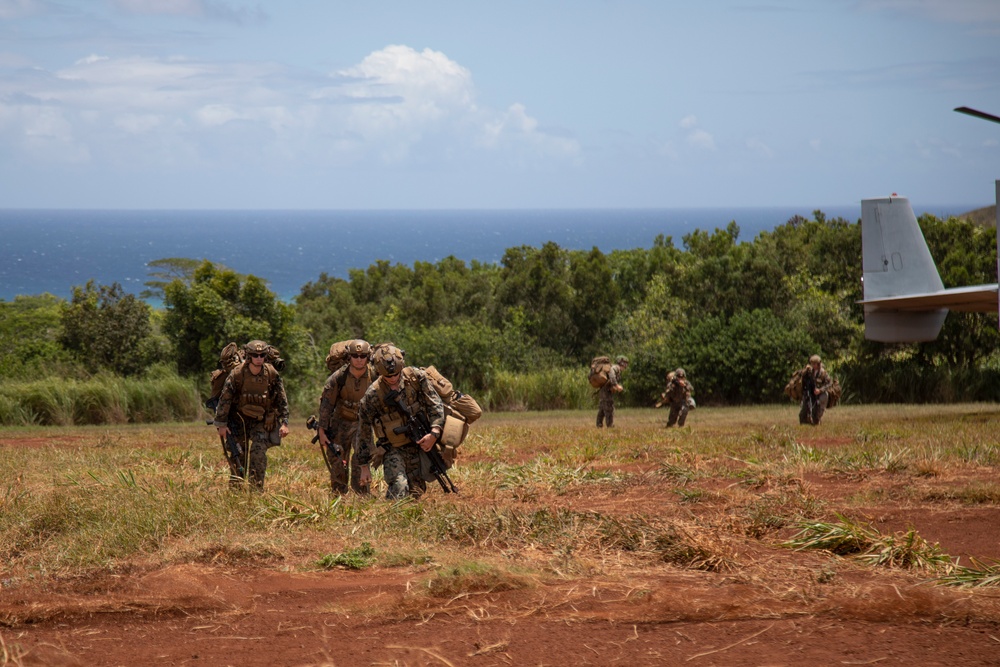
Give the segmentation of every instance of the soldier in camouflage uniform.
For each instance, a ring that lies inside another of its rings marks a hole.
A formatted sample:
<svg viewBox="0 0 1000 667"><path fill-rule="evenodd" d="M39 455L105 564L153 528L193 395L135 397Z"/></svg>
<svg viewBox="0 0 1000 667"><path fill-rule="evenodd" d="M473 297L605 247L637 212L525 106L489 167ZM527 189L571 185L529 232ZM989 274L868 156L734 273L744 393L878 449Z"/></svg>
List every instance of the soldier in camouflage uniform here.
<svg viewBox="0 0 1000 667"><path fill-rule="evenodd" d="M658 405L669 405L670 409L668 418L667 427L677 426L683 427L692 402L693 385L686 378L686 371L682 368L678 368L668 374L665 390L661 395L661 400Z"/></svg>
<svg viewBox="0 0 1000 667"><path fill-rule="evenodd" d="M598 391L599 407L597 415L597 427L601 428L605 424L611 429L614 425L614 395L623 391L621 380L623 372L629 364L627 357L619 356L611 367L607 381Z"/></svg>
<svg viewBox="0 0 1000 667"><path fill-rule="evenodd" d="M321 394L318 422L319 443L326 453L324 459L329 470L332 490L336 493L345 494L348 489L348 475L347 462L350 462L350 488L358 494L368 494L369 488L360 484L361 467L358 462L357 451L354 447L358 431L358 410L360 401L375 378L375 373L369 362L371 345L363 340L353 340L348 345L347 353L349 362L329 375Z"/></svg>
<svg viewBox="0 0 1000 667"><path fill-rule="evenodd" d="M415 367L404 367L403 352L394 346L381 344L373 353L372 362L379 376L369 388L360 402L357 446L358 460L361 465L360 483L365 486L370 485L372 460L378 448L383 454L381 462L388 487L386 498L396 499L408 496L418 498L427 490L422 468L422 452L429 451L441 437L445 419L444 407L441 398L432 386L425 372ZM400 391L400 400L414 416L423 415L431 430L417 442L401 431L405 424L405 417L394 407L389 407L384 397L391 391ZM373 443L372 436L373 430L378 442Z"/></svg>
<svg viewBox="0 0 1000 667"><path fill-rule="evenodd" d="M834 383L822 363L819 355L812 355L809 360L809 364L804 370L802 377L802 396L799 417L800 424L819 425L827 407L829 399L828 391Z"/></svg>
<svg viewBox="0 0 1000 667"><path fill-rule="evenodd" d="M241 486L248 475L251 485L258 490L263 489L267 463L267 448L280 445L282 437L287 436L289 411L287 399L279 373L274 366L266 362L269 346L264 341L254 340L245 345L246 359L233 368L226 379L216 410L214 423L222 440L227 443L226 451L231 473L230 482L232 486Z"/></svg>

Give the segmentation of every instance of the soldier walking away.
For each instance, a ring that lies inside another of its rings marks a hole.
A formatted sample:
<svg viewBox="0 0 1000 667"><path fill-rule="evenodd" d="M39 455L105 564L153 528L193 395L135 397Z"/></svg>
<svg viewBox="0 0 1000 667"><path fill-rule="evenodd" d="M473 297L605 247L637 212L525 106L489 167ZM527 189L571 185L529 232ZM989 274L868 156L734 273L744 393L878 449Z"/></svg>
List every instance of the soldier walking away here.
<svg viewBox="0 0 1000 667"><path fill-rule="evenodd" d="M379 456L388 488L386 498L395 499L411 496L418 499L426 490L426 453L436 447L442 436L445 419L444 405L437 391L433 388L426 372L416 367L404 365L404 352L395 346L379 344L372 353L372 363L379 377L373 382L361 399L358 412L357 456L361 469L359 482L363 486L370 486L372 465L379 466ZM417 438L408 424L415 419L425 427L423 435ZM373 430L377 441L372 440Z"/></svg>
<svg viewBox="0 0 1000 667"><path fill-rule="evenodd" d="M621 383L624 370L628 367L629 362L626 356L618 356L608 374L608 380L598 391L599 406L596 423L599 429L606 424L608 428L614 427L614 395L624 391Z"/></svg>
<svg viewBox="0 0 1000 667"><path fill-rule="evenodd" d="M660 399L655 406L670 405L667 427L678 426L683 428L689 411L694 405L693 393L694 389L692 384L686 378L686 371L682 368L678 368L668 373L666 377L667 383L664 391Z"/></svg>
<svg viewBox="0 0 1000 667"><path fill-rule="evenodd" d="M355 446L358 430L358 409L362 398L375 378L375 373L369 362L372 346L365 340L353 340L348 343L346 353L347 362L329 376L323 388L320 400L318 427L319 444L324 454L324 460L329 471L332 491L341 494L347 493L349 476L351 490L360 494L369 494L369 486L360 484L361 470Z"/></svg>
<svg viewBox="0 0 1000 667"><path fill-rule="evenodd" d="M223 443L230 468L230 485L239 488L247 478L255 490L263 490L266 470L268 448L281 444L281 438L287 436L289 411L286 395L278 370L266 360L271 349L265 341L255 340L245 344L245 360L235 366L226 379L217 405L214 424Z"/></svg>
<svg viewBox="0 0 1000 667"><path fill-rule="evenodd" d="M829 391L833 382L827 371L823 366L819 355L811 355L808 366L802 372L802 394L799 418L799 424L819 425L829 403Z"/></svg>

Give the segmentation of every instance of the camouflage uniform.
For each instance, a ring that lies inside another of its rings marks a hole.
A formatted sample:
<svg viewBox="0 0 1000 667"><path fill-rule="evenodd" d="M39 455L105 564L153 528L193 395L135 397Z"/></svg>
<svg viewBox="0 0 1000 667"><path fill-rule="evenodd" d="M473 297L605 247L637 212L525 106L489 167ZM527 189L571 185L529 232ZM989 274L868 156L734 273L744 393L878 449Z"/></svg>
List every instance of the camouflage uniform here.
<svg viewBox="0 0 1000 667"><path fill-rule="evenodd" d="M239 363L229 374L223 387L216 410L214 424L218 429L226 425L229 429L229 439L237 443L244 459L240 462L226 452L231 474L230 481L231 486L241 486L247 475L253 487L259 490L263 489L267 464L267 448L281 444L279 426L288 424L289 412L286 394L278 371L269 363L264 363L259 373L255 376L251 370L250 360ZM253 407L263 407L261 417L255 417ZM250 405L248 398L253 397L264 397L257 401L258 405ZM241 467L245 474L240 474Z"/></svg>
<svg viewBox="0 0 1000 667"><path fill-rule="evenodd" d="M833 382L822 363L819 363L819 368L815 370L811 364L804 369L802 377L802 385L803 389L799 417L799 424L819 425L827 407L829 399L828 392ZM816 395L811 392L811 388L819 389L820 393Z"/></svg>
<svg viewBox="0 0 1000 667"><path fill-rule="evenodd" d="M612 365L608 376L608 380L598 391L599 408L598 408L596 424L599 428L603 427L605 423L609 428L614 426L614 395L613 388L621 386L622 369L617 363Z"/></svg>
<svg viewBox="0 0 1000 667"><path fill-rule="evenodd" d="M348 472L346 462L350 461L350 488L357 493L365 494L369 492L368 487L359 486L360 466L354 444L357 439L358 427L358 409L361 399L373 381L375 374L370 365L366 365L364 374L360 377L355 377L350 371L350 364L345 364L328 377L321 394L318 422L318 427L325 430L332 444L327 449L325 461L329 470L332 490L337 493L346 493L348 489ZM334 450L334 444L339 446L341 452L339 456Z"/></svg>
<svg viewBox="0 0 1000 667"><path fill-rule="evenodd" d="M677 426L683 427L690 408L690 400L694 387L683 374L675 372L668 375L668 380L665 390L661 396L663 403L670 405L667 427Z"/></svg>
<svg viewBox="0 0 1000 667"><path fill-rule="evenodd" d="M410 496L418 499L426 490L426 483L421 470L421 451L418 445L405 435L395 433L393 429L402 424L403 417L396 408L387 406L383 398L390 388L385 378L380 376L368 389L360 403L358 414L357 457L360 466L371 463L377 445L385 451L382 462L384 477L388 486L386 498L394 499ZM444 425L445 415L443 402L431 384L426 373L417 367L406 367L402 372L399 388L401 393L400 399L409 409L414 416L423 415L426 419L428 428L441 431ZM373 442L373 428L378 439L377 443Z"/></svg>

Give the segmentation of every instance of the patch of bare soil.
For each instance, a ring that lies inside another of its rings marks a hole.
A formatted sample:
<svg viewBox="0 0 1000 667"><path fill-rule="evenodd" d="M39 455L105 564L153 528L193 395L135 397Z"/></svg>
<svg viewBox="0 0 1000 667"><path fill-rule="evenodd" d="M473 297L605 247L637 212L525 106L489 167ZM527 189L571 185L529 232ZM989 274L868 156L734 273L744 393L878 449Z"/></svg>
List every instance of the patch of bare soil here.
<svg viewBox="0 0 1000 667"><path fill-rule="evenodd" d="M992 609L992 621L967 622L968 615L984 616L983 602L953 590L907 585L864 575L862 583L829 595L818 589L805 598L717 575L679 571L644 572L628 582L588 579L544 584L520 590L471 593L441 599L414 592L425 573L393 570L357 572L288 573L269 570L240 570L184 565L137 576L124 588L121 581L75 583L45 591L24 588L4 592L0 613L7 628L1 633L8 664L31 665L488 665L505 664L556 665L805 665L996 665L1000 650L997 609ZM102 594L94 589L102 582L108 589Z"/></svg>

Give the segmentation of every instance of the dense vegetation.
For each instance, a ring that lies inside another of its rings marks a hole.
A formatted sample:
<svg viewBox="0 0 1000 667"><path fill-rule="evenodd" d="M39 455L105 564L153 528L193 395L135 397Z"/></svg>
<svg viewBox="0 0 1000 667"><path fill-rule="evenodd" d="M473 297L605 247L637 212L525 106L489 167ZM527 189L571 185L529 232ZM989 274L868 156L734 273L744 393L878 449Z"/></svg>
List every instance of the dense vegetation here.
<svg viewBox="0 0 1000 667"><path fill-rule="evenodd" d="M596 354L627 355L631 358L623 404L650 405L660 391L665 370L684 365L702 404L766 403L783 400L782 389L792 371L817 352L843 384L847 402L996 400L1000 392L996 314L950 314L937 342L909 345L872 344L863 339L860 224L814 212L812 220L798 217L742 243L736 221L711 232L699 230L683 237L679 248L671 237L657 236L651 247L610 252L566 250L554 243L508 248L499 264L468 263L456 257L408 266L380 261L343 279L323 274L302 287L293 304L281 303L266 285L266 277L243 275L207 261L171 258L153 262L146 295L161 298L165 308L156 311L116 285L75 287L69 303L48 295L20 297L0 304L0 421L54 421L43 412L15 410L17 385L57 377L93 382L95 377L160 378L175 373L202 391L225 343L260 338L279 347L288 365L284 376L294 408L311 411L327 372L322 361L332 341L357 337L376 342L390 340L406 350L411 363L435 366L493 409L580 407L590 400L582 369ZM961 218L919 220L946 286L996 282L996 230ZM138 420L126 404L122 409L128 420Z"/></svg>

